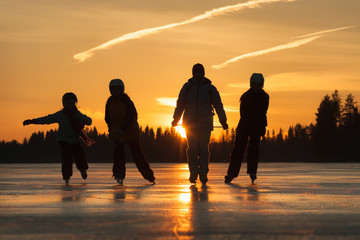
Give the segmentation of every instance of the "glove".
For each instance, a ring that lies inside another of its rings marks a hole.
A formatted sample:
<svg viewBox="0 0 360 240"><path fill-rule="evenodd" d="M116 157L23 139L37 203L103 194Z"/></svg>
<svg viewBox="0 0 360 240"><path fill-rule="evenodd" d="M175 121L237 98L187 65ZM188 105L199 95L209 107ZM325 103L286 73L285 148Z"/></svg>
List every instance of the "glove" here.
<svg viewBox="0 0 360 240"><path fill-rule="evenodd" d="M224 130L227 130L229 128L227 123L228 122L225 121L221 122L221 124Z"/></svg>
<svg viewBox="0 0 360 240"><path fill-rule="evenodd" d="M36 123L36 121L31 119L28 119L23 122L23 126L26 126L27 125Z"/></svg>
<svg viewBox="0 0 360 240"><path fill-rule="evenodd" d="M178 123L177 121L173 120L171 124L173 126L171 127L176 127Z"/></svg>

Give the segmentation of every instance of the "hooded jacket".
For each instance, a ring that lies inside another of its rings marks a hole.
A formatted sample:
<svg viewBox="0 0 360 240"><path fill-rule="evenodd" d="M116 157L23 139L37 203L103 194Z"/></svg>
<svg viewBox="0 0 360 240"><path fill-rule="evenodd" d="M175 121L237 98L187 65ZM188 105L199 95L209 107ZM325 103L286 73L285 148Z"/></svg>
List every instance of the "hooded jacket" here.
<svg viewBox="0 0 360 240"><path fill-rule="evenodd" d="M252 135L264 136L265 134L267 123L267 112L269 104L269 96L263 89L259 89L259 91L256 91L252 88L251 88L243 94L240 99L241 104L240 105L240 119L238 127L238 131L245 131L247 134Z"/></svg>
<svg viewBox="0 0 360 240"><path fill-rule="evenodd" d="M137 112L133 102L131 100L128 95L124 94L122 96L116 97L110 96L106 104L105 116L105 120L108 126L110 137L115 140L123 142L135 141L139 141L139 126L137 120Z"/></svg>
<svg viewBox="0 0 360 240"><path fill-rule="evenodd" d="M220 122L226 122L227 119L219 93L216 88L216 87L212 85L210 80L204 77L203 79L197 80L193 78L189 79L183 86L179 94L179 95L173 117L175 122L179 121L184 112L183 121L183 125L186 129L213 130L213 123L214 107L217 114Z"/></svg>

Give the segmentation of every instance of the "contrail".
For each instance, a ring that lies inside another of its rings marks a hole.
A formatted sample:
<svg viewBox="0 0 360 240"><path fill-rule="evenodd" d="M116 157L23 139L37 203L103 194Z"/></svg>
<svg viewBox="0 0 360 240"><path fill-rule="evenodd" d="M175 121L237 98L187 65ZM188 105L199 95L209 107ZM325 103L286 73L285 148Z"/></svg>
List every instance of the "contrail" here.
<svg viewBox="0 0 360 240"><path fill-rule="evenodd" d="M354 28L358 26L347 26L345 27L338 28L327 30L321 31L309 34L303 35L296 37L292 38L295 39L296 39L308 37L319 35L332 32L337 31L343 30L351 28Z"/></svg>
<svg viewBox="0 0 360 240"><path fill-rule="evenodd" d="M216 69L220 69L226 66L230 63L238 61L246 58L253 57L266 54L269 53L287 49L291 48L295 48L300 46L311 42L321 37L322 36L315 36L313 37L306 38L304 39L298 40L285 44L270 48L254 52L241 55L233 58L225 62L218 65L212 65L212 68Z"/></svg>
<svg viewBox="0 0 360 240"><path fill-rule="evenodd" d="M208 11L205 12L205 13L177 23L168 24L163 26L145 29L123 35L119 37L106 42L100 45L83 52L74 55L73 58L79 61L79 62L83 62L93 56L95 51L99 50L106 49L112 46L129 40L141 38L145 36L151 35L167 29L173 28L179 26L192 23L206 19L216 16L223 15L234 12L239 11L246 8L253 8L260 7L262 4L280 2L292 2L297 0L251 0L244 3L239 3L234 5L230 5Z"/></svg>
<svg viewBox="0 0 360 240"><path fill-rule="evenodd" d="M331 32L343 30L356 27L357 26L346 26L348 27L344 27L333 29L321 31L314 33L309 34L296 37L292 39L297 39L301 38L303 39L293 41L286 44L281 45L267 49L241 55L233 58L223 63L216 65L212 65L212 68L216 69L220 69L226 66L230 63L238 61L246 58L258 56L278 51L287 49L294 48L307 44L323 36L323 34L329 33Z"/></svg>

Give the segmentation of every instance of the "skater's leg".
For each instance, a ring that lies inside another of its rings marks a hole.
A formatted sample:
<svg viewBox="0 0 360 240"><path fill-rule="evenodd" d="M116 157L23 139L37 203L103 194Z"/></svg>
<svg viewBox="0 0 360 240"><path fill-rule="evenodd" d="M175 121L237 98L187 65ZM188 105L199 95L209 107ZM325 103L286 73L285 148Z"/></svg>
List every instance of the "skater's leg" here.
<svg viewBox="0 0 360 240"><path fill-rule="evenodd" d="M247 173L256 175L257 173L258 164L259 160L259 148L260 136L256 136L252 135L250 138L249 145L247 151Z"/></svg>
<svg viewBox="0 0 360 240"><path fill-rule="evenodd" d="M61 148L62 166L62 175L64 180L69 179L72 175L72 152L70 144L69 144L65 142L59 142Z"/></svg>
<svg viewBox="0 0 360 240"><path fill-rule="evenodd" d="M126 169L125 164L125 159L124 144L119 142L115 142L115 146L113 158L113 175L115 179L125 179L125 173Z"/></svg>
<svg viewBox="0 0 360 240"><path fill-rule="evenodd" d="M232 179L238 177L245 150L248 140L248 135L239 131L237 131L235 142L233 149L231 153L230 162L227 173L227 178Z"/></svg>
<svg viewBox="0 0 360 240"><path fill-rule="evenodd" d="M80 143L76 143L78 144L71 144L71 146L77 169L81 172L81 175L83 179L87 179L87 174L86 170L88 169L88 166L86 158L85 153Z"/></svg>
<svg viewBox="0 0 360 240"><path fill-rule="evenodd" d="M71 145L77 169L82 172L82 171L86 171L88 169L88 165L85 154L84 150L80 144L80 143L76 144L73 144Z"/></svg>
<svg viewBox="0 0 360 240"><path fill-rule="evenodd" d="M131 153L133 157L135 163L140 173L141 173L144 178L151 182L154 182L155 179L154 174L147 160L146 160L141 148L139 141L135 142L132 142L128 143L130 148Z"/></svg>
<svg viewBox="0 0 360 240"><path fill-rule="evenodd" d="M209 155L210 157L209 150L209 145L211 133L211 131L202 131L204 132L199 132L199 169L198 169L200 180L202 183L206 183L207 181L207 175L209 171Z"/></svg>
<svg viewBox="0 0 360 240"><path fill-rule="evenodd" d="M198 133L194 131L187 130L186 132L187 140L187 149L186 154L187 152L187 157L188 165L190 173L190 179L188 179L192 182L194 182L197 180L198 176L198 171L199 161L198 157L199 151L199 140Z"/></svg>

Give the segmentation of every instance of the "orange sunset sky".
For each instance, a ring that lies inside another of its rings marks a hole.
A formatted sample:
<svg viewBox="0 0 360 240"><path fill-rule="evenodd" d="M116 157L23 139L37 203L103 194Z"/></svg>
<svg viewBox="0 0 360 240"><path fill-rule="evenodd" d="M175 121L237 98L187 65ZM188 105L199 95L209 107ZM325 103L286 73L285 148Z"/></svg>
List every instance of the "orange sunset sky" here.
<svg viewBox="0 0 360 240"><path fill-rule="evenodd" d="M176 99L181 87L191 76L192 64L199 62L205 66L206 75L219 90L227 114L229 126L236 127L239 117L239 96L248 89L250 75L254 72L262 72L265 78L265 90L270 94L270 105L268 113L269 130L282 128L287 130L290 125L315 123L315 113L323 96L339 89L343 101L348 93L355 95L355 100L360 102L360 0L257 0L253 1L217 0L106 0L102 1L88 0L0 0L0 66L1 70L0 107L0 140L22 140L33 132L56 128L57 125L42 126L38 125L21 126L24 119L44 116L62 109L61 98L65 92L73 91L79 98L79 110L93 118L93 125L101 132L107 131L104 116L105 102L109 96L108 83L112 78L121 78L125 83L125 90L133 100L138 112L140 126L170 127ZM223 131L217 128L214 135L218 135ZM216 116L215 126L219 124Z"/></svg>

